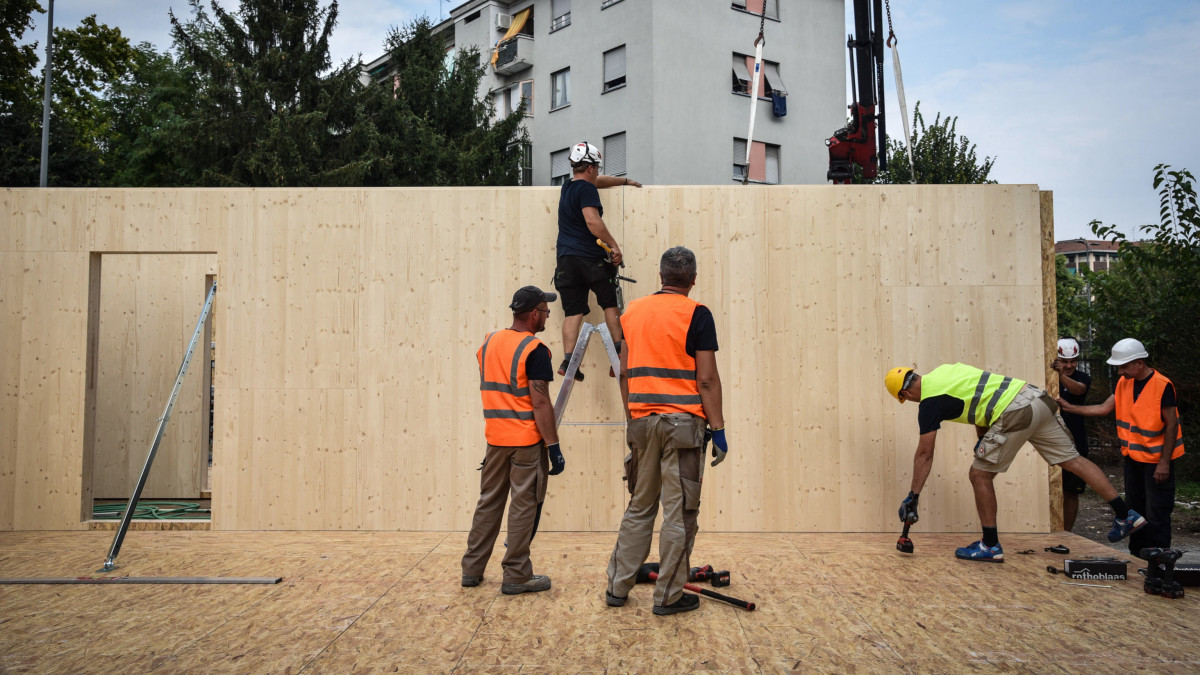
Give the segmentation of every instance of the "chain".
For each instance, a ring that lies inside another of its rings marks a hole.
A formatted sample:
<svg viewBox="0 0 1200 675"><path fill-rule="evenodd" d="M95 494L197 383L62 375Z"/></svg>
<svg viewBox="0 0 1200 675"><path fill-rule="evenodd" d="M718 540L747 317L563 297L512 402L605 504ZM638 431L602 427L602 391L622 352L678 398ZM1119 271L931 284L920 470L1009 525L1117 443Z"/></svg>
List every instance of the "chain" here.
<svg viewBox="0 0 1200 675"><path fill-rule="evenodd" d="M760 14L760 28L756 44L761 43L765 44L764 30L765 28L765 14L769 0L763 0L762 10Z"/></svg>
<svg viewBox="0 0 1200 675"><path fill-rule="evenodd" d="M898 43L898 40L894 34L893 30L892 19L890 8L890 0L885 0L885 5L889 30L887 44L889 48L893 46L893 44Z"/></svg>

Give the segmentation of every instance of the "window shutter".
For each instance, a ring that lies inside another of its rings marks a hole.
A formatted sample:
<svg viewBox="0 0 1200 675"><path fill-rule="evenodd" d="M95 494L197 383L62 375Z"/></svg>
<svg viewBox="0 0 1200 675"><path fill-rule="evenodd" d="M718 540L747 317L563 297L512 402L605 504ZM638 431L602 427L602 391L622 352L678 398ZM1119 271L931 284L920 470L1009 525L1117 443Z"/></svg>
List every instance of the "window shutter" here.
<svg viewBox="0 0 1200 675"><path fill-rule="evenodd" d="M765 156L765 183L780 184L779 169L779 154L780 150L779 146L771 145L767 145Z"/></svg>
<svg viewBox="0 0 1200 675"><path fill-rule="evenodd" d="M734 75L739 79L748 82L750 81L750 74L747 68L747 56L733 52L732 59L732 66Z"/></svg>
<svg viewBox="0 0 1200 675"><path fill-rule="evenodd" d="M564 149L551 154L550 162L551 168L551 178L569 175L570 171L569 156L569 149Z"/></svg>
<svg viewBox="0 0 1200 675"><path fill-rule="evenodd" d="M622 132L605 138L603 153L605 172L610 175L622 175L626 173L626 133Z"/></svg>
<svg viewBox="0 0 1200 675"><path fill-rule="evenodd" d="M557 19L570 12L571 10L571 5L570 0L553 0L552 5L552 18Z"/></svg>
<svg viewBox="0 0 1200 675"><path fill-rule="evenodd" d="M739 139L735 138L733 148L733 162L736 164L744 164L746 161L746 141L743 139Z"/></svg>
<svg viewBox="0 0 1200 675"><path fill-rule="evenodd" d="M767 81L771 89L775 92L783 95L787 95L786 88L783 83L779 71L778 64L764 61L764 68L766 75Z"/></svg>
<svg viewBox="0 0 1200 675"><path fill-rule="evenodd" d="M606 83L625 77L626 73L626 62L625 45L604 53L604 79Z"/></svg>

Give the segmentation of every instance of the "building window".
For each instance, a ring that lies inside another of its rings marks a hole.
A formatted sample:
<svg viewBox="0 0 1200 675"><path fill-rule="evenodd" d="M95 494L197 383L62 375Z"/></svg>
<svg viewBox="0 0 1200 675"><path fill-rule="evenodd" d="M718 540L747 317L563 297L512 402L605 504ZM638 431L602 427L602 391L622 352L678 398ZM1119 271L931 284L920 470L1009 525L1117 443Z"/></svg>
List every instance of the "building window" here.
<svg viewBox="0 0 1200 675"><path fill-rule="evenodd" d="M563 149L550 154L551 184L557 186L562 185L570 179L569 149Z"/></svg>
<svg viewBox="0 0 1200 675"><path fill-rule="evenodd" d="M603 53L604 83L603 92L607 92L626 85L626 53L625 44Z"/></svg>
<svg viewBox="0 0 1200 675"><path fill-rule="evenodd" d="M525 103L525 117L533 117L533 80L525 80L514 83L503 89L500 95L501 99L500 103L501 117L506 117L517 111L521 103Z"/></svg>
<svg viewBox="0 0 1200 675"><path fill-rule="evenodd" d="M758 183L775 184L780 183L780 146L756 141L752 143L748 166L746 162L746 140L735 138L733 144L733 180L740 181L744 180L748 171L749 181Z"/></svg>
<svg viewBox="0 0 1200 675"><path fill-rule="evenodd" d="M603 138L603 156L605 171L608 175L619 176L626 174L626 133L622 132Z"/></svg>
<svg viewBox="0 0 1200 675"><path fill-rule="evenodd" d="M552 20L549 32L552 33L571 24L571 11L570 0L552 0Z"/></svg>
<svg viewBox="0 0 1200 675"><path fill-rule="evenodd" d="M771 19L778 20L778 0L731 0L731 5L732 9L748 12L757 16L763 14L764 4L766 5L766 17Z"/></svg>
<svg viewBox="0 0 1200 675"><path fill-rule="evenodd" d="M732 59L732 93L747 95L751 93L752 82L751 77L754 67L754 57L741 54L734 53ZM764 60L759 75L759 97L769 98L773 93L786 96L787 92L780 75L778 63Z"/></svg>
<svg viewBox="0 0 1200 675"><path fill-rule="evenodd" d="M570 105L570 69L568 68L556 72L551 74L552 80L552 100L551 111Z"/></svg>
<svg viewBox="0 0 1200 675"><path fill-rule="evenodd" d="M509 147L515 154L518 167L518 185L523 186L530 186L533 184L532 179L532 145L528 143L516 144Z"/></svg>

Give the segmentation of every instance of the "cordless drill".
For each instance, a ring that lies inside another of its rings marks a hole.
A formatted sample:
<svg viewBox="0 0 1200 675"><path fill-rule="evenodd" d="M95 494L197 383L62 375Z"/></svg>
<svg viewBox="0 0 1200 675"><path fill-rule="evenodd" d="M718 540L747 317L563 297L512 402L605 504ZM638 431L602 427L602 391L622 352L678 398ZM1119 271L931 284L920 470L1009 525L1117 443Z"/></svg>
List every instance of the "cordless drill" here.
<svg viewBox="0 0 1200 675"><path fill-rule="evenodd" d="M1144 590L1147 594L1158 595L1171 599L1182 599L1185 595L1184 590L1181 584L1173 578L1176 563L1183 553L1178 550L1155 547L1141 549L1139 556L1147 561L1146 578L1144 585Z"/></svg>

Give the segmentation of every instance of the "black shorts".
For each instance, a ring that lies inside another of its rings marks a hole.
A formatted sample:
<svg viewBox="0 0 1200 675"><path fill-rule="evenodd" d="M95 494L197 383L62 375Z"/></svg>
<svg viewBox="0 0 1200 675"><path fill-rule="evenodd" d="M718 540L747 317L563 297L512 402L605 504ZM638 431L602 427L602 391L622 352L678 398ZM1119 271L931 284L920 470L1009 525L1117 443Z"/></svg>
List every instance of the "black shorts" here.
<svg viewBox="0 0 1200 675"><path fill-rule="evenodd" d="M588 258L576 256L559 256L553 283L561 296L565 317L589 314L588 291L595 293L597 301L602 309L617 307L616 280L613 266L602 258Z"/></svg>
<svg viewBox="0 0 1200 675"><path fill-rule="evenodd" d="M1069 471L1063 469L1062 476L1063 490L1064 494L1073 494L1080 495L1084 493L1087 486L1083 479ZM1078 437L1074 438L1077 451L1082 457L1087 457L1088 453L1088 446L1085 439L1082 443Z"/></svg>

